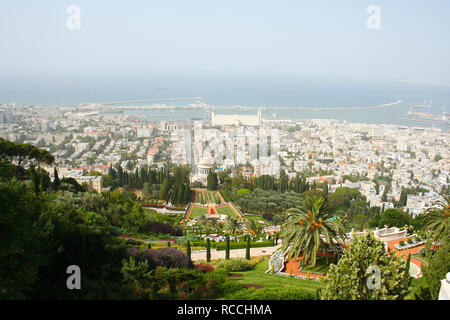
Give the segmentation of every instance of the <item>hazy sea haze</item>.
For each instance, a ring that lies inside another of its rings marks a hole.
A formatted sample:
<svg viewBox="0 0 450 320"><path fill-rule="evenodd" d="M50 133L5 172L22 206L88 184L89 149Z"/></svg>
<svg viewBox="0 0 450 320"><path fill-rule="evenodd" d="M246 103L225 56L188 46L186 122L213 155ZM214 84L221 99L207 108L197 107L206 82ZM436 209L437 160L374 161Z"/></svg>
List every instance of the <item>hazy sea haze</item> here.
<svg viewBox="0 0 450 320"><path fill-rule="evenodd" d="M420 124L402 119L411 106L433 99L432 108L425 111L441 113L441 105L450 106L450 87L399 82L388 82L338 78L321 79L312 77L308 78L280 77L188 77L113 75L115 76L57 79L36 78L32 79L0 79L0 103L13 102L32 105L68 105L80 103L180 97L203 97L203 101L213 106L224 106L239 105L244 106L325 107L372 106L393 102L402 98L402 103L391 107L380 109L341 111L309 111L292 109L276 111L278 117L301 118L329 118L354 122L379 123L389 123L407 125L418 125ZM166 118L183 120L195 117L206 117L208 113L201 111L177 111L178 118ZM152 119L151 115L164 115L164 111L138 111L144 119ZM270 117L275 111L263 111L264 117ZM187 104L192 102L186 101L166 104ZM165 119L157 116L154 120ZM231 111L238 113L242 111Z"/></svg>

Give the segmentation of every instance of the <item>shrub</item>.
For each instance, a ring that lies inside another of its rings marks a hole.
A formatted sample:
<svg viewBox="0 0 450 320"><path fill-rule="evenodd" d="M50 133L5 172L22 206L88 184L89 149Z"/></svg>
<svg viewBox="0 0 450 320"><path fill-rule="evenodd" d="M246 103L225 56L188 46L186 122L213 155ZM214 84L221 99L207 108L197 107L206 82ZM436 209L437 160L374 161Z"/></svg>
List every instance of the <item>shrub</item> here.
<svg viewBox="0 0 450 320"><path fill-rule="evenodd" d="M167 223L161 222L151 222L147 224L146 229L149 232L155 233L168 234L176 236L182 236L183 234L182 229L180 228L175 228L171 225Z"/></svg>
<svg viewBox="0 0 450 320"><path fill-rule="evenodd" d="M124 242L128 245L135 245L133 246L139 245L142 243L133 239L128 239Z"/></svg>
<svg viewBox="0 0 450 320"><path fill-rule="evenodd" d="M222 269L228 272L232 272L245 271L253 269L259 262L258 260L250 260L239 258L235 259L225 260L220 260L217 264L217 269Z"/></svg>
<svg viewBox="0 0 450 320"><path fill-rule="evenodd" d="M400 241L399 244L399 245L403 247L405 244L405 242L404 241Z"/></svg>
<svg viewBox="0 0 450 320"><path fill-rule="evenodd" d="M209 272L214 271L214 266L213 266L210 264L209 264L203 263L205 264L200 264L194 265L194 267L197 271L202 272Z"/></svg>
<svg viewBox="0 0 450 320"><path fill-rule="evenodd" d="M275 215L271 214L273 213L267 212L263 214L263 218L269 221L273 221L273 216Z"/></svg>
<svg viewBox="0 0 450 320"><path fill-rule="evenodd" d="M178 244L184 244L189 241L190 241L192 245L195 242L199 242L199 237L195 235L183 235L185 236L177 237L176 242Z"/></svg>
<svg viewBox="0 0 450 320"><path fill-rule="evenodd" d="M420 242L421 240L422 239L418 236L417 235L414 239L416 242Z"/></svg>
<svg viewBox="0 0 450 320"><path fill-rule="evenodd" d="M142 254L138 251L134 250L129 250L127 251L130 255L139 257L139 258L147 260L149 265L150 269L154 269L158 266L168 268L182 268L193 269L194 267L192 261L181 251L171 247L167 247L159 249L145 249Z"/></svg>
<svg viewBox="0 0 450 320"><path fill-rule="evenodd" d="M408 238L407 242L408 244L412 244L413 242L414 241L410 238Z"/></svg>
<svg viewBox="0 0 450 320"><path fill-rule="evenodd" d="M260 289L251 288L247 289L244 289L234 293L229 296L230 300L315 300L315 294L311 292L301 288L283 288L282 290L275 288L264 288Z"/></svg>

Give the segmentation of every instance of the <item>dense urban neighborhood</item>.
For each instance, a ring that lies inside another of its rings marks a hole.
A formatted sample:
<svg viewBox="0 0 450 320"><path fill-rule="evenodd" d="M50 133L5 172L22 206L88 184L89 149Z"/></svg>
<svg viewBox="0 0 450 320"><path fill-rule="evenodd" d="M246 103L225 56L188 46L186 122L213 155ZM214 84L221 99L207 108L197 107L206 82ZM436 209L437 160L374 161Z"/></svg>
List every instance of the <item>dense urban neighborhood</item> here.
<svg viewBox="0 0 450 320"><path fill-rule="evenodd" d="M449 293L445 278L449 265L448 224L449 211L450 132L439 128L365 124L325 119L264 118L259 110L256 114L226 114L213 111L210 119L180 120L145 119L116 106L98 105L43 107L10 103L0 105L1 200L4 205L0 225L1 259L12 267L0 270L0 299L34 298L169 299L278 299L286 300L344 299L439 299ZM70 291L65 287L68 261L74 261L84 273L82 291ZM364 277L352 282L345 275L371 271L376 260L381 274L381 291L371 288ZM147 105L150 110L172 108L161 104ZM188 107L209 110L205 103Z"/></svg>

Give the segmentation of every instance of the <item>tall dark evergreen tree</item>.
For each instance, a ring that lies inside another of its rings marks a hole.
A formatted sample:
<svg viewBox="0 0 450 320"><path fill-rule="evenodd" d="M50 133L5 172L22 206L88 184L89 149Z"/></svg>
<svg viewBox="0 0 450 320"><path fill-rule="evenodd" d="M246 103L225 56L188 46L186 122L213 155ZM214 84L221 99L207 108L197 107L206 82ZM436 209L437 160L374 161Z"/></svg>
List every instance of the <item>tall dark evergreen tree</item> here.
<svg viewBox="0 0 450 320"><path fill-rule="evenodd" d="M54 179L52 183L52 188L53 190L57 190L59 185L60 185L60 181L56 167L54 167Z"/></svg>
<svg viewBox="0 0 450 320"><path fill-rule="evenodd" d="M210 240L211 239L207 238L207 247L206 258L207 262L210 262L211 260L211 247Z"/></svg>
<svg viewBox="0 0 450 320"><path fill-rule="evenodd" d="M35 194L39 194L40 190L40 180L38 174L37 174L33 163L31 163L29 169L30 176L32 184L33 184Z"/></svg>
<svg viewBox="0 0 450 320"><path fill-rule="evenodd" d="M189 259L191 259L191 244L189 240L188 239L187 244L186 254Z"/></svg>
<svg viewBox="0 0 450 320"><path fill-rule="evenodd" d="M250 254L251 243L250 242L250 235L248 235L247 238L246 254L246 259L249 260L251 259Z"/></svg>
<svg viewBox="0 0 450 320"><path fill-rule="evenodd" d="M229 260L230 258L230 238L228 234L226 237L226 249L225 256L226 260Z"/></svg>

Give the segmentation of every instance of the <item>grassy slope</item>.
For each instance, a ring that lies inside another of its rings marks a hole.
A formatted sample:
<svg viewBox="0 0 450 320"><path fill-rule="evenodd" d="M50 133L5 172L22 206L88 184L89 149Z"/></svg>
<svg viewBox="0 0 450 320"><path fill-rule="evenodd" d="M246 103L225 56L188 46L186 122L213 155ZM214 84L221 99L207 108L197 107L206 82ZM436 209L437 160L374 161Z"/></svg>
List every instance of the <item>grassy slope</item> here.
<svg viewBox="0 0 450 320"><path fill-rule="evenodd" d="M318 288L322 288L323 284L317 281L306 280L291 278L284 276L273 274L266 274L265 272L268 268L268 264L269 260L265 259L256 266L253 270L242 272L236 272L244 275L242 280L238 281L244 284L258 284L263 286L266 288L278 288L280 289L288 287L303 288L315 292Z"/></svg>
<svg viewBox="0 0 450 320"><path fill-rule="evenodd" d="M209 211L205 208L193 207L193 208L189 217L189 219L192 219L198 216L207 214L208 212Z"/></svg>
<svg viewBox="0 0 450 320"><path fill-rule="evenodd" d="M244 218L246 218L250 220L261 221L263 221L270 224L272 223L268 221L261 216L263 215L244 215Z"/></svg>
<svg viewBox="0 0 450 320"><path fill-rule="evenodd" d="M224 207L222 208L217 208L217 210L219 214L223 214L228 216L232 218L237 218L237 216L234 212L230 207Z"/></svg>
<svg viewBox="0 0 450 320"><path fill-rule="evenodd" d="M310 271L315 272L326 274L328 272L330 264L335 262L335 259L333 258L328 258L328 264L326 261L325 257L317 257L316 260L316 264L314 268L309 266L306 266L302 267L302 271L306 272L310 270Z"/></svg>

